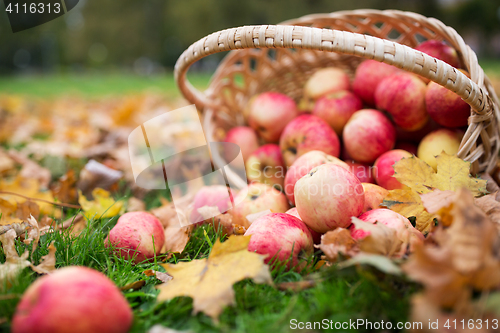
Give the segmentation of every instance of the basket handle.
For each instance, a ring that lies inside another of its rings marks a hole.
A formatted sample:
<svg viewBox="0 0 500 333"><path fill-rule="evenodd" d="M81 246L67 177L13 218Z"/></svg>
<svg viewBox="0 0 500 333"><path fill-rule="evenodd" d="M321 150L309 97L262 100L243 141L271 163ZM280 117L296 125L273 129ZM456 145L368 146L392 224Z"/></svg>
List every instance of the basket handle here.
<svg viewBox="0 0 500 333"><path fill-rule="evenodd" d="M462 73L446 63L407 46L387 40L367 35L343 31L300 26L280 25L263 25L259 26L246 26L219 31L211 34L197 41L184 51L175 64L174 75L176 82L184 96L196 105L200 110L206 107L217 107L205 94L194 88L186 78L187 71L193 63L204 57L215 53L238 49L261 48L288 48L305 49L340 53L380 61L422 76L437 83L458 94L479 115L485 115L492 112L493 103L489 95L484 90Z"/></svg>

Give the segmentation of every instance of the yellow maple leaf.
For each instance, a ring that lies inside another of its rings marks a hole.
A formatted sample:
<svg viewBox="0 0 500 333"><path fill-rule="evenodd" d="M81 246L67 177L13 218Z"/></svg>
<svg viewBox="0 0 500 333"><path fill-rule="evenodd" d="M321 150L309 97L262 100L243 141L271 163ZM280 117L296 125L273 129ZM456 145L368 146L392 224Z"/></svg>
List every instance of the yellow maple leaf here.
<svg viewBox="0 0 500 333"><path fill-rule="evenodd" d="M254 282L272 284L268 266L264 264L264 256L248 251L250 236L231 236L223 243L216 241L208 258L175 264L164 264L167 273L173 276L172 280L157 287L160 291L158 297L159 301L169 300L179 296L193 297L193 313L203 312L216 320L225 306L235 304L233 284L244 279L251 278Z"/></svg>
<svg viewBox="0 0 500 333"><path fill-rule="evenodd" d="M90 201L79 191L79 197L78 201L81 206L85 216L88 218L97 218L95 219L112 217L118 215L121 211L123 207L123 201L115 201L111 196L109 192L101 188L95 188L92 192L94 199Z"/></svg>
<svg viewBox="0 0 500 333"><path fill-rule="evenodd" d="M450 191L456 191L463 188L467 188L476 196L486 193L486 180L474 178L469 173L470 167L470 163L464 161L456 156L447 154L443 152L436 157L437 163L437 172L425 162L414 156L410 158L404 158L394 164L395 176L397 180L409 188L401 190L391 190L381 205L386 207L406 217L416 216L416 228L425 233L430 229L432 221L435 215L429 213L424 209L420 195L429 193L435 190Z"/></svg>

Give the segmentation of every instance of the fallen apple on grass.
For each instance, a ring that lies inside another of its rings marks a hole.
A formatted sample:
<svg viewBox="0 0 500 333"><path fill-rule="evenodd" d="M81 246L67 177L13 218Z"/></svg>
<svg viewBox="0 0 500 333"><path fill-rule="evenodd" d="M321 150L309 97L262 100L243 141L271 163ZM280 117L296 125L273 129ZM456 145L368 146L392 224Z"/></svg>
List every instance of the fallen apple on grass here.
<svg viewBox="0 0 500 333"><path fill-rule="evenodd" d="M375 92L378 85L384 78L401 71L401 70L396 67L374 60L364 60L356 69L353 85L353 90L355 94L361 98L364 102L370 106L375 106Z"/></svg>
<svg viewBox="0 0 500 333"><path fill-rule="evenodd" d="M90 268L75 266L59 269L48 275L39 278L27 288L18 305L12 321L12 333L21 333L52 332L57 333L127 333L131 327L133 316L132 311L128 303L116 285L103 274Z"/></svg>
<svg viewBox="0 0 500 333"><path fill-rule="evenodd" d="M266 255L265 263L276 264L276 261L284 262L290 258L293 260L287 264L288 269L295 267L300 268L298 259L305 258L313 253L313 239L305 223L299 219L289 214L281 213L272 213L259 218L252 223L245 233L245 236L251 236L250 242L248 246L248 250L259 254Z"/></svg>
<svg viewBox="0 0 500 333"><path fill-rule="evenodd" d="M123 257L127 259L134 257L134 262L139 263L145 260L152 259L155 255L159 255L165 241L164 230L160 221L152 214L145 212L131 212L123 214L119 219L117 223L110 231L105 240L105 247L113 246L115 251Z"/></svg>
<svg viewBox="0 0 500 333"><path fill-rule="evenodd" d="M248 117L248 123L258 134L262 138L267 142L272 143L278 142L281 134L286 125L299 114L295 101L286 95L274 92L267 92L261 94L254 98L249 106Z"/></svg>
<svg viewBox="0 0 500 333"><path fill-rule="evenodd" d="M422 139L418 147L418 151L417 156L436 170L437 166L437 162L435 156L439 155L443 151L450 155L454 155L457 154L461 143L462 133L456 130L444 129L440 129L430 133Z"/></svg>
<svg viewBox="0 0 500 333"><path fill-rule="evenodd" d="M340 151L340 143L337 135L333 129L322 119L313 115L305 114L296 118L289 123L284 130L280 139L280 146L283 158L287 166L291 166L297 158L312 150L319 150L338 158Z"/></svg>
<svg viewBox="0 0 500 333"><path fill-rule="evenodd" d="M267 210L277 213L285 213L289 208L289 204L286 195L269 185L260 183L252 183L248 186L247 191L242 191L235 197L235 202L238 202L233 209L229 211L233 217L233 223L247 228L250 224L246 217L248 215L261 212Z"/></svg>
<svg viewBox="0 0 500 333"><path fill-rule="evenodd" d="M321 242L321 238L322 234L317 232L313 230L306 224L307 227L313 239L314 244L320 244ZM292 207L294 208L291 208L285 213L291 215L303 221L302 219L299 215L296 207Z"/></svg>
<svg viewBox="0 0 500 333"><path fill-rule="evenodd" d="M228 211L232 206L228 188L226 186L218 185L211 186L205 186L200 189L195 195L193 199L193 207L190 216L190 222L195 223L203 221L203 217L198 211L199 208L206 206L212 207L214 206L218 207L220 213L224 213ZM235 194L231 191L232 195Z"/></svg>
<svg viewBox="0 0 500 333"><path fill-rule="evenodd" d="M293 205L295 205L294 190L296 182L302 177L306 174L312 169L317 166L328 163L332 163L340 166L349 171L349 168L347 164L338 158L327 154L321 151L314 150L306 153L298 158L289 168L285 176L284 191L287 197Z"/></svg>
<svg viewBox="0 0 500 333"><path fill-rule="evenodd" d="M401 72L387 77L380 82L375 92L375 101L378 109L387 111L392 117L394 122L403 129L409 131L415 131L425 126L429 117L426 110L425 99L426 84L416 76L405 72Z"/></svg>
<svg viewBox="0 0 500 333"><path fill-rule="evenodd" d="M245 167L248 180L252 182L258 182L270 185L275 186L279 189L283 188L286 169L282 156L282 154L279 146L275 144L265 144L253 152L245 163Z"/></svg>
<svg viewBox="0 0 500 333"><path fill-rule="evenodd" d="M375 159L385 152L391 150L394 146L396 139L396 132L394 126L386 116L378 110L368 109L363 109L354 114L345 126L343 134L343 141L346 152L356 161L363 163L373 163Z"/></svg>
<svg viewBox="0 0 500 333"><path fill-rule="evenodd" d="M347 122L354 113L362 108L363 104L360 98L351 92L346 90L334 92L321 97L316 102L312 114L319 117L329 124L332 129L340 136L344 127Z"/></svg>
<svg viewBox="0 0 500 333"><path fill-rule="evenodd" d="M393 166L395 163L403 158L408 158L413 156L412 154L404 150L399 149L395 149L387 152L378 157L374 164L375 170L376 168L375 177L376 183L382 187L388 190L398 189L402 189L406 186L402 184L394 177L394 170Z"/></svg>
<svg viewBox="0 0 500 333"><path fill-rule="evenodd" d="M349 171L335 164L323 164L313 169L297 181L294 192L295 200L298 213L306 224L313 230L320 233L324 233L339 227L348 227L351 223L351 216L357 216L362 212L364 205L364 191L360 181Z"/></svg>
<svg viewBox="0 0 500 333"><path fill-rule="evenodd" d="M256 132L251 128L247 126L238 126L229 130L227 133L224 141L236 144L240 147L243 158L245 162L251 154L259 147L258 137ZM226 157L227 162L231 160L230 158Z"/></svg>

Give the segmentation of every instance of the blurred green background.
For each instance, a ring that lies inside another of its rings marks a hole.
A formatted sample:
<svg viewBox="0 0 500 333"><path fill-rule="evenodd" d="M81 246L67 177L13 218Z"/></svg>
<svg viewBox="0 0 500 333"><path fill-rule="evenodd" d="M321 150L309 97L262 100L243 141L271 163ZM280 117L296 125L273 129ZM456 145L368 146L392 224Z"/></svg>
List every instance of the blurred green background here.
<svg viewBox="0 0 500 333"><path fill-rule="evenodd" d="M71 87L94 94L104 90L121 92L134 88L123 78L136 77L132 85L139 88L149 85L175 89L171 74L175 62L184 49L198 39L212 32L226 28L249 24L273 24L307 14L364 8L409 10L440 19L457 30L477 53L482 63L495 67L495 62L500 56L500 0L354 0L346 1L310 0L255 0L249 1L215 0L187 0L183 1L161 0L93 0L81 0L75 8L63 16L38 27L13 34L10 29L3 1L0 5L0 35L2 39L0 50L0 91L9 92L29 91L37 95L49 94L52 89L67 89ZM193 71L201 74L194 84L203 87L220 59L220 55L210 57L196 64ZM32 78L46 78L50 76L50 82L44 87L33 83ZM85 81L89 75L99 80Z"/></svg>

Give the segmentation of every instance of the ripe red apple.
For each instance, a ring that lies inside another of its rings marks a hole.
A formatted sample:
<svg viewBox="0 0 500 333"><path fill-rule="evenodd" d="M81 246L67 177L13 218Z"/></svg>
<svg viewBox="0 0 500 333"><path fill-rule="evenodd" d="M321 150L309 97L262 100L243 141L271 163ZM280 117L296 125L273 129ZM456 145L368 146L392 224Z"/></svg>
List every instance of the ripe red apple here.
<svg viewBox="0 0 500 333"><path fill-rule="evenodd" d="M267 92L259 95L254 99L252 101L249 107L248 122L251 127L267 142L273 143L278 141L283 130L287 124L299 114L295 101L286 95L275 92Z"/></svg>
<svg viewBox="0 0 500 333"><path fill-rule="evenodd" d="M443 151L450 155L454 155L458 153L461 140L463 134L461 132L447 129L440 129L430 133L422 139L418 147L418 151L417 156L436 170L437 168L437 163L435 157Z"/></svg>
<svg viewBox="0 0 500 333"><path fill-rule="evenodd" d="M413 155L417 155L417 149L418 149L417 145L414 144L410 142L401 141L397 141L395 147L395 149L399 149L404 150L412 154Z"/></svg>
<svg viewBox="0 0 500 333"><path fill-rule="evenodd" d="M411 235L410 242L411 245L417 242L422 242L425 238L421 232L414 228L408 219L400 214L388 209L381 208L368 211L357 217L363 221L373 223L381 223L390 228L397 230L398 236L403 240L408 232ZM371 232L363 230L357 229L352 224L350 228L351 236L355 239L360 239L368 236Z"/></svg>
<svg viewBox="0 0 500 333"><path fill-rule="evenodd" d="M164 230L160 221L153 215L146 212L139 211L126 213L119 218L117 223L110 231L105 240L105 247L112 245L115 247L115 251L125 258L130 259L135 255L134 262L139 263L147 259L152 259L155 255L159 255L165 241Z"/></svg>
<svg viewBox="0 0 500 333"><path fill-rule="evenodd" d="M224 141L227 142L233 143L239 146L241 150L244 161L246 161L250 155L259 147L258 137L256 132L252 128L245 126L238 126L229 130L227 133ZM230 161L230 158L226 157L226 160Z"/></svg>
<svg viewBox="0 0 500 333"><path fill-rule="evenodd" d="M395 149L387 152L378 157L374 164L375 169L376 167L375 177L376 183L382 187L388 190L401 189L405 188L405 185L401 184L394 176L394 170L393 166L395 163L403 158L408 158L414 156L405 150Z"/></svg>
<svg viewBox="0 0 500 333"><path fill-rule="evenodd" d="M309 78L304 87L304 96L306 100L316 100L320 97L330 93L342 90L350 90L350 84L348 75L340 68L329 67L327 68L323 68L318 70Z"/></svg>
<svg viewBox="0 0 500 333"><path fill-rule="evenodd" d="M283 187L286 169L279 146L275 144L265 144L252 153L246 162L245 165L248 180L254 182L258 182L274 186L281 190Z"/></svg>
<svg viewBox="0 0 500 333"><path fill-rule="evenodd" d="M325 95L317 100L314 106L312 113L326 121L335 131L340 136L344 127L347 122L354 113L362 108L362 103L361 99L351 92L346 90L342 90Z"/></svg>
<svg viewBox="0 0 500 333"><path fill-rule="evenodd" d="M284 130L280 139L280 146L283 158L287 166L291 166L296 159L309 151L316 150L322 151L337 158L340 152L340 142L334 130L322 119L313 115L305 114L296 118L288 124Z"/></svg>
<svg viewBox="0 0 500 333"><path fill-rule="evenodd" d="M460 61L457 53L455 49L445 43L441 41L433 40L427 40L416 47L415 49L427 54L433 57L441 60L456 68L460 68Z"/></svg>
<svg viewBox="0 0 500 333"><path fill-rule="evenodd" d="M364 191L365 197L365 202L364 206L363 213L367 211L380 208L380 204L382 203L384 199L389 193L389 191L380 186L374 184L368 183L362 183Z"/></svg>
<svg viewBox="0 0 500 333"><path fill-rule="evenodd" d="M293 205L295 205L294 192L295 185L298 180L312 169L317 166L327 163L331 163L336 164L348 170L350 169L347 164L336 157L327 154L321 151L314 150L309 152L308 152L298 158L289 168L286 174L285 178L284 187L284 191L287 197Z"/></svg>
<svg viewBox="0 0 500 333"><path fill-rule="evenodd" d="M250 224L246 217L248 215L264 211L269 209L275 213L284 213L290 208L285 194L266 184L257 183L253 183L248 186L248 191L241 191L236 197L234 201L238 203L230 212L233 217L233 223L241 226L248 227Z"/></svg>
<svg viewBox="0 0 500 333"><path fill-rule="evenodd" d="M321 242L321 238L322 234L317 232L313 230L306 224L306 226L311 234L314 244L320 244ZM303 221L301 217L299 215L296 207L292 207L294 208L291 208L285 213L291 215Z"/></svg>
<svg viewBox="0 0 500 333"><path fill-rule="evenodd" d="M335 164L323 164L313 169L297 181L294 194L297 210L299 214L307 225L316 232L323 233L338 227L346 227L350 225L352 216L357 216L362 212L364 205L364 192L360 181L349 171Z"/></svg>
<svg viewBox="0 0 500 333"><path fill-rule="evenodd" d="M380 82L375 92L375 98L377 109L386 110L392 117L395 123L402 128L408 131L415 131L425 126L429 118L426 110L425 99L425 93L426 87L425 83L416 76L409 73L402 72L387 77Z"/></svg>
<svg viewBox="0 0 500 333"><path fill-rule="evenodd" d="M359 111L354 114L344 128L343 137L343 142L347 152L355 161L365 163L372 163L379 156L385 152L393 148L396 140L396 134L395 129L391 122L380 111L369 109L365 109Z"/></svg>
<svg viewBox="0 0 500 333"><path fill-rule="evenodd" d="M374 60L365 60L357 67L353 83L353 89L354 93L370 106L375 106L375 99L374 97L375 91L379 83L386 77L401 71L401 70L396 67Z"/></svg>
<svg viewBox="0 0 500 333"><path fill-rule="evenodd" d="M313 251L313 242L312 237L306 225L299 219L291 215L282 213L273 213L261 217L254 221L245 233L245 236L251 236L250 242L247 249L252 252L256 252L263 255L268 255L264 262L273 264L276 260L282 262L292 258L292 261L288 263L288 268L296 267L299 263L299 259L307 255L312 255Z"/></svg>
<svg viewBox="0 0 500 333"><path fill-rule="evenodd" d="M232 206L229 191L231 191L233 197L235 194L225 186L219 185L214 185L212 186L205 186L200 189L195 195L193 199L193 208L191 212L190 219L191 223L203 221L203 218L200 213L196 210L205 206L217 206L220 212L223 213L227 212Z"/></svg>
<svg viewBox="0 0 500 333"><path fill-rule="evenodd" d="M363 183L375 183L375 170L373 166L352 161L346 161L347 165L349 166L349 170Z"/></svg>
<svg viewBox="0 0 500 333"><path fill-rule="evenodd" d="M133 317L132 311L128 303L116 285L103 274L90 268L73 266L56 270L51 274L40 277L32 284L28 288L23 295L18 305L12 321L12 333L48 332L61 333L124 333L128 332L131 326Z"/></svg>
<svg viewBox="0 0 500 333"><path fill-rule="evenodd" d="M446 127L457 127L466 126L468 123L468 119L470 115L470 107L460 96L444 87L434 82L430 82L427 87L425 97L426 107L430 117L439 124Z"/></svg>

